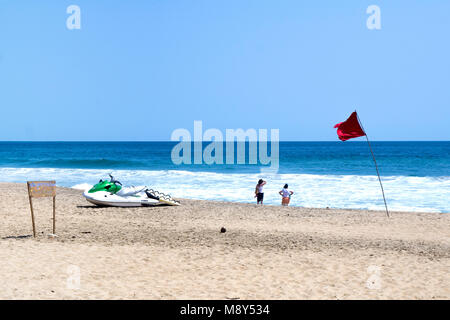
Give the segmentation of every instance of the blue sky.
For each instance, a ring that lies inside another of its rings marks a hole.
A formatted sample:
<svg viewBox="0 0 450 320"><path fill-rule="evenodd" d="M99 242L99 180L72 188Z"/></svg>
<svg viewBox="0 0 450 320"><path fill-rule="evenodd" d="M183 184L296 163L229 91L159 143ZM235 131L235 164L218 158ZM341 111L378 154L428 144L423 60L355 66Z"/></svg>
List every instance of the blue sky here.
<svg viewBox="0 0 450 320"><path fill-rule="evenodd" d="M446 0L416 1L298 1L231 0L223 1L91 1L18 1L0 0L0 140L169 140L173 129L180 128L193 129L193 120L202 120L204 128L253 128L280 129L280 140L337 140L334 124L345 120L355 108L372 140L450 140L450 18L450 2ZM81 9L81 30L66 29L66 7L76 3ZM366 8L373 3L381 8L381 30L368 30Z"/></svg>

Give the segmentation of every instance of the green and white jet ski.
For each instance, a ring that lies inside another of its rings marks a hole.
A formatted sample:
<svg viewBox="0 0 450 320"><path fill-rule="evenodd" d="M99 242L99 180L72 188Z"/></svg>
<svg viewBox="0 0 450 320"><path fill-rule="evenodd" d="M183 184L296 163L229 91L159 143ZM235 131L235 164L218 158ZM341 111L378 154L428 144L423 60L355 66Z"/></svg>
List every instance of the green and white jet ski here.
<svg viewBox="0 0 450 320"><path fill-rule="evenodd" d="M96 205L103 206L129 207L152 206L162 204L177 206L181 204L169 196L144 186L134 187L135 186L127 187L123 187L119 181L115 180L113 176L110 175L110 181L105 180L101 180L90 189L84 192L83 195L87 201Z"/></svg>

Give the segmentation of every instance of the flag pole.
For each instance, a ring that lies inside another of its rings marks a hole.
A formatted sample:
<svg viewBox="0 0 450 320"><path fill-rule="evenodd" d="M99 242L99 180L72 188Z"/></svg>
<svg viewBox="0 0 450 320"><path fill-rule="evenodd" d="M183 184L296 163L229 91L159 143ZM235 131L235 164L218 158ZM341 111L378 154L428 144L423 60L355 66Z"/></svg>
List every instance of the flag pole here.
<svg viewBox="0 0 450 320"><path fill-rule="evenodd" d="M385 206L386 210L387 217L390 217L386 200L384 190L379 172L379 171L375 157L369 140L366 132L363 127L358 114L357 115L358 121L365 134L366 139L368 143L369 148L371 152L375 166L382 193Z"/></svg>

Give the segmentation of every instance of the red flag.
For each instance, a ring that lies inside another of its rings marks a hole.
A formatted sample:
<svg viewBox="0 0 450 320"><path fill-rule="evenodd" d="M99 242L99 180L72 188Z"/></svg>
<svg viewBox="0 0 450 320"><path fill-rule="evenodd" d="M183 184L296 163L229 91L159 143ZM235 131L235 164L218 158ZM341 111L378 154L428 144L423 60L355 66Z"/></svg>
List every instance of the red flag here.
<svg viewBox="0 0 450 320"><path fill-rule="evenodd" d="M335 125L334 128L337 128L337 133L339 137L340 140L345 141L350 139L353 138L364 136L366 135L364 131L361 127L359 123L356 111L351 114L351 116L344 122L342 122Z"/></svg>

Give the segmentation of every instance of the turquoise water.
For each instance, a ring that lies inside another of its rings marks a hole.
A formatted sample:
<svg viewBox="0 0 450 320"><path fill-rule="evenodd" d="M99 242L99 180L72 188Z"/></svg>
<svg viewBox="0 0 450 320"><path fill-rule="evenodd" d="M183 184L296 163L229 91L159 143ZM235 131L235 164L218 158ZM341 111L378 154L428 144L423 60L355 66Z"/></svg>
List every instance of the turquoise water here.
<svg viewBox="0 0 450 320"><path fill-rule="evenodd" d="M278 191L285 182L296 192L292 200L293 205L312 207L329 207L383 209L383 204L372 158L366 141L338 142L279 142L279 170L270 170L270 165L248 164L248 151L245 164L188 164L177 165L172 162L171 151L176 142L0 142L0 181L21 182L40 179L56 179L58 185L72 187L86 187L111 172L125 184L145 184L180 197L247 202L253 202L253 192L256 181L261 177L268 181L265 193L265 204L279 204ZM389 206L394 210L444 212L450 212L450 142L371 142L384 183Z"/></svg>

